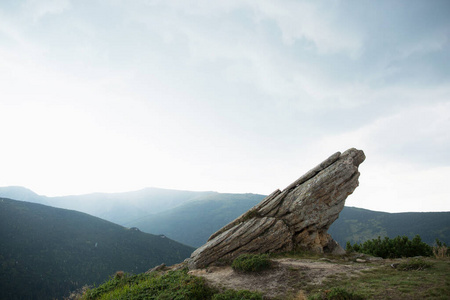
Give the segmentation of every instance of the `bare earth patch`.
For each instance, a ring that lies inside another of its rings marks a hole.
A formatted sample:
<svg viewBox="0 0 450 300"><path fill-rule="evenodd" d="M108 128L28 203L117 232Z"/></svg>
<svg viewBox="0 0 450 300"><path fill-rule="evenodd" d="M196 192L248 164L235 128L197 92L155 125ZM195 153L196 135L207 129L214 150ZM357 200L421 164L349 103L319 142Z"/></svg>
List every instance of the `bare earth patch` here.
<svg viewBox="0 0 450 300"><path fill-rule="evenodd" d="M223 267L211 267L204 269L193 270L188 273L205 278L208 283L215 287L222 289L243 289L262 292L268 297L284 297L296 294L308 285L312 285L321 284L326 277L333 276L357 276L361 270L373 268L372 266L350 262L344 263L335 263L324 261L311 260L305 259L281 258L272 260L274 266L270 269L259 273L242 273L234 271L231 267L227 266Z"/></svg>

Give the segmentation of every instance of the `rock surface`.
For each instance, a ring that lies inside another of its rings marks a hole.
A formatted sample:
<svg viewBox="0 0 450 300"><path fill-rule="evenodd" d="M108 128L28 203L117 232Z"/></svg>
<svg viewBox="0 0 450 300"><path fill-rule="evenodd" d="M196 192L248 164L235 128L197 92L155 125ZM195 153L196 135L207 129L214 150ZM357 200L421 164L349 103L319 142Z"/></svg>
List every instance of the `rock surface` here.
<svg viewBox="0 0 450 300"><path fill-rule="evenodd" d="M282 191L277 190L267 197L260 203L212 235L205 244L192 253L188 263L190 269L196 269L231 261L241 254L246 253L260 253L288 251L299 248L322 252L338 253L344 251L331 237L327 232L328 228L338 217L345 204L345 200L355 189L358 185L359 172L357 167L366 159L363 151L352 148L343 153L337 152L294 182Z"/></svg>

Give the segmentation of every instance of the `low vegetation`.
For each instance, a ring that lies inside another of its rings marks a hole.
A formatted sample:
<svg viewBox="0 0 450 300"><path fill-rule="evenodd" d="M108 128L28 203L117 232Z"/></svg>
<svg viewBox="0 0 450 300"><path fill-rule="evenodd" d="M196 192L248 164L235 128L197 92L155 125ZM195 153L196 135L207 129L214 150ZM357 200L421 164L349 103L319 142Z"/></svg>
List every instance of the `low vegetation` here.
<svg viewBox="0 0 450 300"><path fill-rule="evenodd" d="M439 241L439 239L436 239L435 246L433 246L432 251L434 256L439 259L442 259L447 257L450 256L450 253L446 244Z"/></svg>
<svg viewBox="0 0 450 300"><path fill-rule="evenodd" d="M110 300L131 299L135 300L144 299L170 299L215 300L254 299L263 299L261 293L252 292L245 290L233 291L235 290L228 290L221 292L207 285L203 278L189 275L186 268L181 270L171 271L164 274L154 272L150 274L129 275L124 273L122 276L112 276L110 280L99 286L85 291L82 296L73 299L92 300Z"/></svg>
<svg viewBox="0 0 450 300"><path fill-rule="evenodd" d="M429 245L421 241L421 236L417 235L411 240L405 236L398 236L392 239L386 237L383 239L380 238L369 240L361 244L356 244L352 245L348 241L346 248L347 252L358 252L384 258L399 258L404 257L425 256L429 256L433 255L433 248Z"/></svg>
<svg viewBox="0 0 450 300"><path fill-rule="evenodd" d="M308 297L308 300L361 300L365 299L361 296L353 292L350 292L345 289L337 287L338 288L333 288L329 290L325 290L319 293L316 293Z"/></svg>
<svg viewBox="0 0 450 300"><path fill-rule="evenodd" d="M450 294L450 262L448 259L440 260L433 258L423 258L421 259L399 259L382 261L378 264L374 264L374 268L361 271L360 275L356 276L351 276L345 273L329 277L320 285L312 286L314 285L307 286L306 289L310 297L317 297L318 294L323 296L325 292L337 287L341 288L348 292L361 297L360 299L447 299ZM312 299L359 299L357 298L309 298Z"/></svg>
<svg viewBox="0 0 450 300"><path fill-rule="evenodd" d="M239 291L233 290L228 290L222 293L216 294L212 297L212 300L240 300L244 299L249 300L258 300L263 299L263 297L261 293L253 292L245 290L237 290Z"/></svg>
<svg viewBox="0 0 450 300"><path fill-rule="evenodd" d="M424 270L433 266L433 264L431 262L425 261L422 259L413 259L409 261L402 262L395 266L398 270L403 271L420 270Z"/></svg>
<svg viewBox="0 0 450 300"><path fill-rule="evenodd" d="M342 257L329 256L325 259L303 253L297 255L293 253L285 254L290 258L309 262L311 267L293 267L288 276L283 279L283 283L295 288L286 294L281 291L286 291L286 286L278 287L283 295L275 299L307 299L311 300L348 299L352 300L363 299L447 299L450 292L450 261L448 257L441 259L430 257L390 259L372 261L368 260L364 263L365 267L355 273L352 266L361 266L361 263L352 262L351 258L356 254ZM209 283L202 277L197 277L189 274L187 268L180 270L159 271L148 274L131 275L122 272L118 272L112 276L109 281L95 288L84 290L83 295L73 299L93 300L124 299L199 299L214 300L247 299L270 299L265 294L246 290L223 290L224 286L218 287ZM315 280L311 280L311 272L319 269L313 267L313 263L325 264L348 267L343 269L342 273L334 272L325 275L319 283ZM260 265L254 261L260 261L261 257L270 261L268 255L244 255L234 261L246 262L250 265ZM264 276L273 276L270 271L247 275L268 281ZM277 272L275 264L272 271ZM302 297L294 297L295 293Z"/></svg>
<svg viewBox="0 0 450 300"><path fill-rule="evenodd" d="M241 255L233 261L231 266L234 270L244 272L258 272L270 268L271 262L267 254L244 254Z"/></svg>

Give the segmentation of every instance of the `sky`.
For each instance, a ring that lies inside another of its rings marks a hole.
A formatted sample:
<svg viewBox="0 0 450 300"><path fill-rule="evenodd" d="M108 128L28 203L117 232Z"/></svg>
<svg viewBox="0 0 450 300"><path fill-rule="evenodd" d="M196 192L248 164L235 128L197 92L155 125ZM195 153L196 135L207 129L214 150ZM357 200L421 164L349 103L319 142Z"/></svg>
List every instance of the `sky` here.
<svg viewBox="0 0 450 300"><path fill-rule="evenodd" d="M0 186L24 186L42 195L53 196L105 192L119 192L151 187L187 190L269 194L278 188L282 189L335 152L354 147L365 152L366 160L360 167L360 185L346 201L346 205L387 212L426 211L450 211L450 1L311 1L229 0L225 1L79 0L3 0L0 6Z"/></svg>

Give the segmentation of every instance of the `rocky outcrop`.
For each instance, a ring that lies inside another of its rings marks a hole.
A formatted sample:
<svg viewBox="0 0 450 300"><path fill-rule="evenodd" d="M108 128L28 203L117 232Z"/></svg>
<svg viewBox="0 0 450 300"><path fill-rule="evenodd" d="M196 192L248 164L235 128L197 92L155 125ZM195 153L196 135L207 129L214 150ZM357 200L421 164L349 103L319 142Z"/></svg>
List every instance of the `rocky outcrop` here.
<svg viewBox="0 0 450 300"><path fill-rule="evenodd" d="M338 253L343 250L331 237L327 232L328 228L338 217L345 204L345 200L355 189L358 185L359 172L357 167L366 159L363 151L352 148L343 153L337 152L294 182L282 191L277 190L267 197L260 203L212 235L206 244L194 251L188 261L189 269L203 268L209 265L230 261L244 253L262 253L288 251L299 248L307 249L319 252L327 252Z"/></svg>

